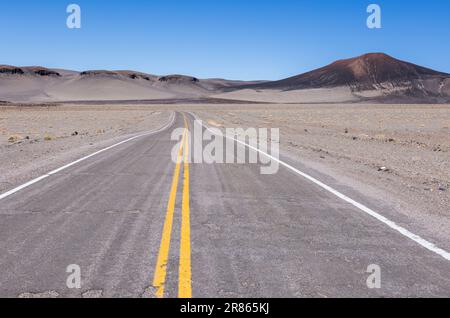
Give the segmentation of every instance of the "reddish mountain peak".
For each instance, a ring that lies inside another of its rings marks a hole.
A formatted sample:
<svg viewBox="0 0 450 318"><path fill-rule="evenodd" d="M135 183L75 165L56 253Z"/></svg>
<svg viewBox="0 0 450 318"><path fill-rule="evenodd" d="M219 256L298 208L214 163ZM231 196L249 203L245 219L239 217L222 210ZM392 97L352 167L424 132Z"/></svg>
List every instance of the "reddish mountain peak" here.
<svg viewBox="0 0 450 318"><path fill-rule="evenodd" d="M425 76L446 75L446 74L396 59L384 53L369 53L358 57L344 60L340 60L331 64L322 69L331 71L335 71L339 70L343 72L347 72L351 73L356 81L362 84L366 83L375 84L385 81L398 80L406 80L417 79Z"/></svg>
<svg viewBox="0 0 450 318"><path fill-rule="evenodd" d="M331 65L336 64L346 64L358 61L374 62L377 63L389 61L399 61L394 58L384 53L368 53L357 57L346 59L344 59L338 60L331 64Z"/></svg>
<svg viewBox="0 0 450 318"><path fill-rule="evenodd" d="M373 89L384 83L388 83L392 86L396 86L400 84L435 76L442 77L448 77L450 75L396 59L384 53L369 53L354 58L339 60L321 68L306 73L282 80L258 85L261 88L267 88L282 89L286 90L327 87L348 86L355 90Z"/></svg>

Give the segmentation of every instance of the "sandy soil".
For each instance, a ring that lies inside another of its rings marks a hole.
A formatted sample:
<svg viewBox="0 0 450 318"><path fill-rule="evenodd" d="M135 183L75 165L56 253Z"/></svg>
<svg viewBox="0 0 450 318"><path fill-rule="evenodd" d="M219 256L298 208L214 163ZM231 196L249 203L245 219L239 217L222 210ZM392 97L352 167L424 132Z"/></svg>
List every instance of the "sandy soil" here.
<svg viewBox="0 0 450 318"><path fill-rule="evenodd" d="M432 106L426 105L248 105L229 107L212 107L207 110L198 109L197 113L202 119L223 127L271 127L280 128L280 146L282 154L299 161L317 171L338 180L342 184L368 196L387 202L399 213L415 220L430 233L437 232L445 237L450 238L450 105Z"/></svg>
<svg viewBox="0 0 450 318"><path fill-rule="evenodd" d="M203 119L220 127L271 127L280 128L282 154L325 176L338 180L341 185L355 190L364 197L370 197L390 205L399 213L415 221L429 233L435 233L442 238L450 238L450 105L359 105L353 104L319 105L281 105L210 105L73 105L49 107L0 107L0 193L60 166L140 132L159 128L168 121L172 110L193 111Z"/></svg>
<svg viewBox="0 0 450 318"><path fill-rule="evenodd" d="M255 101L265 103L299 103L300 101L303 103L325 103L348 102L355 102L360 100L360 97L352 93L349 87L309 89L283 91L281 90L264 90L246 89L213 95L212 97L224 99L228 99L246 101ZM379 91L372 91L374 96L371 97L381 96Z"/></svg>
<svg viewBox="0 0 450 318"><path fill-rule="evenodd" d="M75 105L71 106L33 107L0 107L0 192L2 192L67 163L94 152L126 138L140 132L153 130L163 126L170 119L170 112L149 107L131 106L84 106Z"/></svg>

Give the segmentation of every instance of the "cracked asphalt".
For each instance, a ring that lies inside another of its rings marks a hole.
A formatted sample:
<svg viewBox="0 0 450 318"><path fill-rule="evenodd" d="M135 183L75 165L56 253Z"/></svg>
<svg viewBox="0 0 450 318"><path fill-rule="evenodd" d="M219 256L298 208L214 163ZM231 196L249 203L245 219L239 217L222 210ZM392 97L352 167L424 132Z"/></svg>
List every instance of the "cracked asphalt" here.
<svg viewBox="0 0 450 318"><path fill-rule="evenodd" d="M259 164L190 164L189 192L190 214L190 262L192 297L450 297L450 262L424 248L359 210L283 167L274 175L261 175ZM170 155L177 142L170 139L173 128L185 126L184 115L192 128L194 118L190 115L177 112L172 127L155 134L141 137L87 159L5 198L0 201L0 297L156 297L154 279L175 167ZM178 297L179 270L182 235L183 175L186 168L181 167L180 182L177 189L166 272L164 297ZM66 285L68 274L66 269L72 263L81 267L81 289L69 289ZM367 266L377 264L381 269L381 289L368 289L366 282L368 277ZM395 218L394 212L367 199L364 203L391 218ZM407 220L400 221L407 226Z"/></svg>

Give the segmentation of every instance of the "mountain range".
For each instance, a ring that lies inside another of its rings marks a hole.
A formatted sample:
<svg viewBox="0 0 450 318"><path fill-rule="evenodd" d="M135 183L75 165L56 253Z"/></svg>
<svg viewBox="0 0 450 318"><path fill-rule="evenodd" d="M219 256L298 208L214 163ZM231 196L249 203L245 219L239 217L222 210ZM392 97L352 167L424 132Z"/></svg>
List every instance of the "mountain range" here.
<svg viewBox="0 0 450 318"><path fill-rule="evenodd" d="M358 57L337 61L318 69L292 77L276 81L237 81L221 79L203 79L182 75L170 75L160 76L134 71L89 70L81 72L58 69L52 69L39 66L27 67L0 65L0 101L36 103L42 102L111 101L167 101L200 100L230 102L305 103L369 102L427 103L450 103L450 74L437 71L396 59L384 53L370 53Z"/></svg>

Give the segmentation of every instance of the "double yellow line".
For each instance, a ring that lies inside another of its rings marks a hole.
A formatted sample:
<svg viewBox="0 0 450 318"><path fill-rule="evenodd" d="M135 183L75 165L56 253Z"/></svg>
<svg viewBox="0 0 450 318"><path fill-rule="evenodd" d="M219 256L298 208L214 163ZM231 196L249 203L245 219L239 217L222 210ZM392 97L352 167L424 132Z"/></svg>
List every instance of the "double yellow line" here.
<svg viewBox="0 0 450 318"><path fill-rule="evenodd" d="M179 149L171 187L161 241L153 281L153 285L156 289L155 294L157 298L163 298L164 296L171 237L178 185L182 161L183 163L183 191L182 196L181 219L180 250L179 265L178 298L192 298L191 275L191 257L190 234L190 218L189 165L189 138L188 136L189 130L188 122L183 114L184 119L185 129Z"/></svg>

